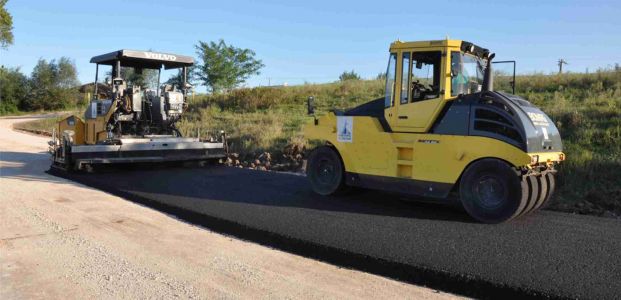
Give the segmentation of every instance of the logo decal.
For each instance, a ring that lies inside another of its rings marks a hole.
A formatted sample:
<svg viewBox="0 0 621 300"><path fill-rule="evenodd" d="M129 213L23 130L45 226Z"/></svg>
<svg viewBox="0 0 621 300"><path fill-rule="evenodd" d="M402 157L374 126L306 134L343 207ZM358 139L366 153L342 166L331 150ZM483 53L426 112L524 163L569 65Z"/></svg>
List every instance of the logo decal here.
<svg viewBox="0 0 621 300"><path fill-rule="evenodd" d="M545 115L541 113L537 113L529 112L527 113L532 122L533 122L535 126L548 126L549 124L547 119Z"/></svg>
<svg viewBox="0 0 621 300"><path fill-rule="evenodd" d="M351 117L338 116L337 119L337 141L340 142L347 142L351 143L353 140L353 118Z"/></svg>
<svg viewBox="0 0 621 300"><path fill-rule="evenodd" d="M144 52L144 55L149 59L155 59L172 61L176 61L176 56L174 55L158 53L150 52Z"/></svg>
<svg viewBox="0 0 621 300"><path fill-rule="evenodd" d="M432 144L439 144L439 140L423 139L419 139L418 141L419 143Z"/></svg>

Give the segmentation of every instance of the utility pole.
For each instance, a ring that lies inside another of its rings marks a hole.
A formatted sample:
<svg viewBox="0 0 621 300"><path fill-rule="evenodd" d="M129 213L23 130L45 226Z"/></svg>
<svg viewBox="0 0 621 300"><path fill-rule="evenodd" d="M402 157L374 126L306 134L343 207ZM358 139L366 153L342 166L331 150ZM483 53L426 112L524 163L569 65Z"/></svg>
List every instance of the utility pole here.
<svg viewBox="0 0 621 300"><path fill-rule="evenodd" d="M568 64L565 60L561 58L561 59L558 60L559 72L559 74L562 74L563 70L563 64L567 65Z"/></svg>

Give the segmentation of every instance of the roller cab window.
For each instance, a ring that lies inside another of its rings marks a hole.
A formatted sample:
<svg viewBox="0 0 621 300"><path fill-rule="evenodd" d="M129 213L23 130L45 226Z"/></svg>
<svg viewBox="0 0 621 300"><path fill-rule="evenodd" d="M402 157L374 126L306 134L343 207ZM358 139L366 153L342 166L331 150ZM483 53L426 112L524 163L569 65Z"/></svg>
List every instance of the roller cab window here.
<svg viewBox="0 0 621 300"><path fill-rule="evenodd" d="M397 58L395 53L391 53L387 69L386 76L385 99L385 107L392 107L393 103L394 92L395 86L396 66Z"/></svg>
<svg viewBox="0 0 621 300"><path fill-rule="evenodd" d="M475 56L457 51L451 51L451 96L455 96L475 93L481 91L484 79L485 69L487 63L485 59L482 59Z"/></svg>
<svg viewBox="0 0 621 300"><path fill-rule="evenodd" d="M407 68L410 74L409 80L406 82L404 79L404 85L409 83L407 90L409 91L408 99L402 99L402 104L416 102L438 98L440 94L440 80L441 58L441 51L427 51L425 52L415 52L411 53L411 58L406 62L410 65ZM406 64L402 67L405 74ZM408 52L408 59L410 54ZM404 56L404 63L406 61Z"/></svg>

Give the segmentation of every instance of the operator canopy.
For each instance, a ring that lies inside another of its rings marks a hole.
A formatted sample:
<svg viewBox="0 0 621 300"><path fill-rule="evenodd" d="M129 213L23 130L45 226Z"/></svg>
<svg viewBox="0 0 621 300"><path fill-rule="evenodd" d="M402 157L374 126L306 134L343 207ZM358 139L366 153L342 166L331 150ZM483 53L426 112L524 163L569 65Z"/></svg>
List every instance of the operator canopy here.
<svg viewBox="0 0 621 300"><path fill-rule="evenodd" d="M114 66L117 60L119 60L122 67L128 67L154 69L160 69L163 64L165 69L171 69L191 66L195 63L193 57L174 54L132 50L124 49L120 50L97 56L91 58L90 62L105 65L109 65Z"/></svg>

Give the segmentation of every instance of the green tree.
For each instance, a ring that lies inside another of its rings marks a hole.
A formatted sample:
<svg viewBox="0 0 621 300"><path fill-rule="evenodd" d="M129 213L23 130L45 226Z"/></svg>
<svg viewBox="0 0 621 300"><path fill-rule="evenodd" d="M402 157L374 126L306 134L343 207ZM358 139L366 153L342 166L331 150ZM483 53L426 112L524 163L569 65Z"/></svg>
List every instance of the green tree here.
<svg viewBox="0 0 621 300"><path fill-rule="evenodd" d="M19 68L6 68L2 66L0 69L0 115L5 114L13 113L17 112L28 95L28 78L23 74L21 72Z"/></svg>
<svg viewBox="0 0 621 300"><path fill-rule="evenodd" d="M181 88L183 85L183 80L182 69L179 69L179 72L176 74L171 76L166 82L168 84L174 85L178 88ZM198 80L196 74L196 66L190 66L187 70L187 78L186 78L188 83L194 86L197 82Z"/></svg>
<svg viewBox="0 0 621 300"><path fill-rule="evenodd" d="M73 88L79 85L79 81L77 79L77 70L75 65L73 61L66 57L61 57L56 65L56 71L55 78L57 87L62 88Z"/></svg>
<svg viewBox="0 0 621 300"><path fill-rule="evenodd" d="M24 105L23 109L28 111L45 109L47 104L51 99L51 90L54 85L54 79L56 71L55 63L49 62L43 59L39 59L31 74L30 83L30 94L23 104Z"/></svg>
<svg viewBox="0 0 621 300"><path fill-rule="evenodd" d="M8 46L13 44L14 37L12 32L13 28L13 22L11 14L6 10L5 6L8 0L0 0L0 48L6 49Z"/></svg>
<svg viewBox="0 0 621 300"><path fill-rule="evenodd" d="M221 39L217 43L212 41L208 43L200 41L195 46L199 59L203 63L198 65L196 74L198 79L213 93L217 93L234 88L245 82L250 76L260 74L260 69L264 66L261 60L255 59L255 52L249 49L243 49L228 45Z"/></svg>
<svg viewBox="0 0 621 300"><path fill-rule="evenodd" d="M60 109L77 105L80 99L77 87L80 83L77 79L77 71L75 65L69 58L61 57L58 61L54 60L48 62L44 59L39 59L31 74L30 83L30 91L29 95L23 102L22 109L27 110L51 110Z"/></svg>
<svg viewBox="0 0 621 300"><path fill-rule="evenodd" d="M349 72L345 71L339 76L339 80L341 81L354 80L359 80L361 79L359 75L352 70L352 71Z"/></svg>

